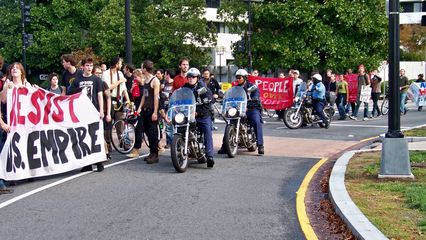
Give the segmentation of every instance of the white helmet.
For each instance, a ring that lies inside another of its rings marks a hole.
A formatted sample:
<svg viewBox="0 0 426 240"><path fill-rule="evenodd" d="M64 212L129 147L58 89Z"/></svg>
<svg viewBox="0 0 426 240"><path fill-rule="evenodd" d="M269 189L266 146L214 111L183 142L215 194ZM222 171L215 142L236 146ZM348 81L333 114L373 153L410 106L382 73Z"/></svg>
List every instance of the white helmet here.
<svg viewBox="0 0 426 240"><path fill-rule="evenodd" d="M187 77L200 77L200 75L201 75L199 70L196 68L190 68L187 73Z"/></svg>
<svg viewBox="0 0 426 240"><path fill-rule="evenodd" d="M235 74L235 76L241 76L245 77L248 76L248 72L244 69L239 69Z"/></svg>
<svg viewBox="0 0 426 240"><path fill-rule="evenodd" d="M315 74L311 77L314 79L319 80L317 81L322 81L322 76L319 74Z"/></svg>

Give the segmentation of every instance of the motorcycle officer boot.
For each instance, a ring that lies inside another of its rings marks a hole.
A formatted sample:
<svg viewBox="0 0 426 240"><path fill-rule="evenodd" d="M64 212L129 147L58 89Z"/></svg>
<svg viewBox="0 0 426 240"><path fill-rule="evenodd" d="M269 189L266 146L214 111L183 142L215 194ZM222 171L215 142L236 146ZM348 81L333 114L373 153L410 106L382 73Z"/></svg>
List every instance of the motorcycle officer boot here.
<svg viewBox="0 0 426 240"><path fill-rule="evenodd" d="M213 159L213 157L208 157L207 162L207 168L213 168L213 167L215 163Z"/></svg>
<svg viewBox="0 0 426 240"><path fill-rule="evenodd" d="M258 154L259 154L263 155L264 153L264 147L265 146L262 145L258 146Z"/></svg>
<svg viewBox="0 0 426 240"><path fill-rule="evenodd" d="M151 153L147 158L146 163L149 164L154 164L159 162L158 153Z"/></svg>

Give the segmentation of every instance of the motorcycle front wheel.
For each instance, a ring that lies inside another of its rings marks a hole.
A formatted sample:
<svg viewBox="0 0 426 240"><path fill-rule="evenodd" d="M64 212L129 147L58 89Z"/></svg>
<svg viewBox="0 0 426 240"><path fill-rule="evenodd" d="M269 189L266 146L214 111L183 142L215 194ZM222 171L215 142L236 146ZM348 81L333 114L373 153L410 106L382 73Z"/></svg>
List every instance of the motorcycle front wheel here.
<svg viewBox="0 0 426 240"><path fill-rule="evenodd" d="M300 111L297 115L297 109L293 108L287 108L284 113L284 115L283 120L286 126L290 129L296 129L301 127L303 122L303 119L301 113L300 115Z"/></svg>
<svg viewBox="0 0 426 240"><path fill-rule="evenodd" d="M229 125L227 125L225 129L224 146L227 153L228 157L233 158L237 153L238 145L238 141L236 138L236 129L235 125L231 124Z"/></svg>
<svg viewBox="0 0 426 240"><path fill-rule="evenodd" d="M181 135L174 135L173 138L171 148L171 156L172 162L174 167L177 172L181 173L185 172L188 166L188 155L185 155L185 140L183 136Z"/></svg>

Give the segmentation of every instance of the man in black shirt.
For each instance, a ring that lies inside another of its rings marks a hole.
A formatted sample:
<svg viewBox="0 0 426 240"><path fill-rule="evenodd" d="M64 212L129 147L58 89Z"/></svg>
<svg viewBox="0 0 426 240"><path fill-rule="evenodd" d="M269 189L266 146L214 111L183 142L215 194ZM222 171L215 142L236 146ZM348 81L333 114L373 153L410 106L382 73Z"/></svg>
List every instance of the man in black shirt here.
<svg viewBox="0 0 426 240"><path fill-rule="evenodd" d="M73 55L71 54L65 54L61 56L61 62L65 70L63 72L60 85L66 88L66 94L69 95L71 94L70 89L72 84L76 77L82 75L83 73L82 71L76 68L76 61Z"/></svg>
<svg viewBox="0 0 426 240"><path fill-rule="evenodd" d="M70 93L73 94L82 91L82 89L86 89L87 95L100 114L100 118L103 119L104 115L103 89L103 84L101 79L97 76L92 74L93 66L93 58L87 57L82 60L83 71L82 75L77 76L73 82L70 88ZM104 170L103 162L96 163L98 172L100 172ZM92 166L90 165L83 168L82 171L92 171ZM108 115L109 119L112 117ZM111 119L108 120L111 121Z"/></svg>

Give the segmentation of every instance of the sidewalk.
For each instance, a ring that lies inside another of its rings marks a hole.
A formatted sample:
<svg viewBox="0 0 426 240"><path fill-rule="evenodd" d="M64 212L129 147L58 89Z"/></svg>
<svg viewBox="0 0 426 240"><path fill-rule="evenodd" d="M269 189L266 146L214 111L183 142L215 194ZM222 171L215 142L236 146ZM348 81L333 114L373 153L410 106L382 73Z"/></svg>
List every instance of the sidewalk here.
<svg viewBox="0 0 426 240"><path fill-rule="evenodd" d="M351 230L354 235L359 239L372 239L376 240L385 239L389 239L381 233L364 215L360 210L353 202L348 193L345 186L345 174L348 162L355 153L365 151L380 151L382 146L383 145L379 144L368 150L349 151L342 155L336 162L331 173L329 183L329 191L331 200L337 213L343 220ZM426 150L426 137L407 137L408 145L409 150Z"/></svg>

